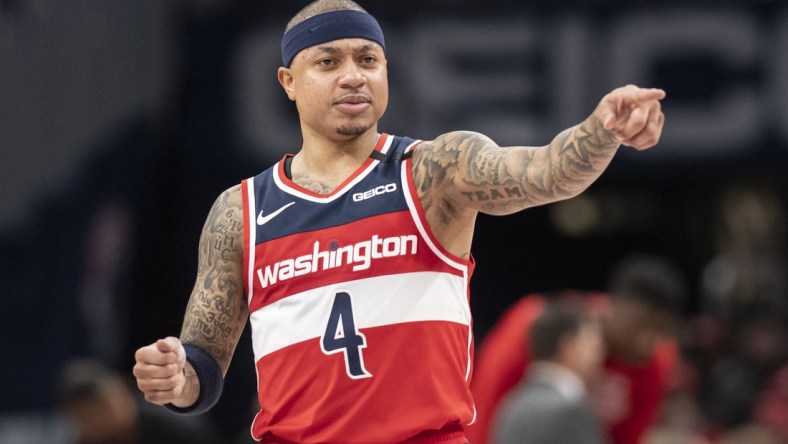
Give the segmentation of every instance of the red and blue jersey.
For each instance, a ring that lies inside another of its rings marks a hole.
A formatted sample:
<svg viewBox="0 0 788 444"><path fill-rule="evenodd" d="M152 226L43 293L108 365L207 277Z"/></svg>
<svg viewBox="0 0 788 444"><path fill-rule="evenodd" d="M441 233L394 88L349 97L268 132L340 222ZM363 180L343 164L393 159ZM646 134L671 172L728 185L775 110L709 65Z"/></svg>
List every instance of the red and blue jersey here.
<svg viewBox="0 0 788 444"><path fill-rule="evenodd" d="M260 174L241 183L244 202L244 270L257 375L259 408L251 430L255 439L278 439L295 442L348 443L400 442L410 440L426 442L464 442L462 426L474 421L475 412L469 388L473 347L468 289L474 262L453 255L439 245L428 226L414 185L407 153L417 145L417 140L382 134L370 159L333 192L322 196L298 185L285 176L285 159Z"/></svg>

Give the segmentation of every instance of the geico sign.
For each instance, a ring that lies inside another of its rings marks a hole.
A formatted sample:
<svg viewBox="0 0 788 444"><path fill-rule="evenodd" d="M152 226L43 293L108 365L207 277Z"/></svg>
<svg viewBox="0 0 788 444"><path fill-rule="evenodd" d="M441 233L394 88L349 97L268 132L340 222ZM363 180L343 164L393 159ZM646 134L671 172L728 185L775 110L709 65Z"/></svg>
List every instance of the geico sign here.
<svg viewBox="0 0 788 444"><path fill-rule="evenodd" d="M753 149L771 132L788 141L788 106L788 74L788 8L782 8L766 22L754 10L717 8L709 10L683 8L651 7L610 14L601 19L570 13L499 19L476 17L413 20L407 27L386 26L391 100L380 127L389 132L423 138L458 129L482 131L501 144L545 144L554 133L587 117L603 94L614 87L628 83L668 87L668 98L664 103L667 120L660 150L655 150L655 156L676 159L703 156L719 158ZM274 159L282 153L270 151L271 146L293 151L300 134L292 102L288 101L276 80L280 33L262 24L258 31L247 34L239 43L235 58L236 118L243 136L256 149L267 149ZM683 85L683 91L672 93L668 85ZM669 71L670 66L689 66L693 69Z"/></svg>
<svg viewBox="0 0 788 444"><path fill-rule="evenodd" d="M381 185L369 190L364 192L354 193L352 196L353 201L358 202L364 200L383 194L396 191L397 187L396 183L388 183L390 184Z"/></svg>

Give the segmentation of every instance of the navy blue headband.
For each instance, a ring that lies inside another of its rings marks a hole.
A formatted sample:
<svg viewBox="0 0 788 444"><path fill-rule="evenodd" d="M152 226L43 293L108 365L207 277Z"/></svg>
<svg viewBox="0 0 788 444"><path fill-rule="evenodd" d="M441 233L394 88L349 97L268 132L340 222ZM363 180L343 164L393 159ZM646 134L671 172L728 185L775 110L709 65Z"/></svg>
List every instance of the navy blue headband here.
<svg viewBox="0 0 788 444"><path fill-rule="evenodd" d="M295 55L304 49L322 43L345 38L361 38L377 42L385 51L385 43L383 33L378 23L373 16L365 12L350 10L339 10L316 15L296 25L284 34L281 44L283 62L285 67L289 67Z"/></svg>

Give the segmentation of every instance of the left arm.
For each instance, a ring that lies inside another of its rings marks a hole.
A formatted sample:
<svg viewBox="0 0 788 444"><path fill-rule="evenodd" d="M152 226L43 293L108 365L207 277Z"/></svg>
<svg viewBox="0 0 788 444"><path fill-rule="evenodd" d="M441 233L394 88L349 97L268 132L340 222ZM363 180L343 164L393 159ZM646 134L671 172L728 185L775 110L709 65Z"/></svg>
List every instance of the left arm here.
<svg viewBox="0 0 788 444"><path fill-rule="evenodd" d="M464 209L496 215L510 214L528 208L575 196L593 182L609 164L620 144L602 127L598 120L593 115L581 124L561 132L546 147L501 147L486 136L478 133L461 131L444 134L431 142L428 149L422 146L414 157L414 164L422 171L423 180L418 181L421 191L430 192L430 197L452 202L452 206L459 210ZM448 181L448 186L436 181L442 180Z"/></svg>
<svg viewBox="0 0 788 444"><path fill-rule="evenodd" d="M640 150L652 147L658 142L664 121L659 102L664 96L664 91L657 89L641 89L630 85L615 90L604 97L592 114L581 123L558 134L549 145L540 147L517 146L501 147L484 135L466 131L450 132L419 146L414 154L414 175L421 194L425 197L450 201L458 212L464 209L498 215L510 214L528 208L576 196L597 179L607 167L621 144L628 145Z"/></svg>
<svg viewBox="0 0 788 444"><path fill-rule="evenodd" d="M576 196L594 182L608 166L620 145L624 144L642 150L657 145L664 122L660 101L666 93L659 89L642 89L631 85L611 91L600 102L592 114L581 123L558 134L549 145L541 147L501 147L484 135L467 131L450 132L418 146L413 155L413 177L431 228L444 246L461 254L467 254L465 246L469 248L473 222L478 212L496 215L502 215ZM462 238L456 248L452 244L458 244L452 238Z"/></svg>

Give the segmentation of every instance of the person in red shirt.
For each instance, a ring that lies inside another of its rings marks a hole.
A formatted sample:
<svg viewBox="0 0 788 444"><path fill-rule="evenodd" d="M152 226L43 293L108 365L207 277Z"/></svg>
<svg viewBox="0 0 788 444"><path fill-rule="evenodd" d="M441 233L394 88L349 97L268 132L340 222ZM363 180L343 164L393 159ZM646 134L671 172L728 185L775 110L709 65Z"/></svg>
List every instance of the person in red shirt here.
<svg viewBox="0 0 788 444"><path fill-rule="evenodd" d="M602 373L590 388L591 403L611 442L615 444L636 444L656 418L678 358L678 349L672 333L685 292L683 278L673 265L664 259L653 256L638 255L624 259L612 274L607 293L595 292L564 291L554 295L529 293L506 311L485 337L477 352L471 388L477 410L475 422L466 428L467 437L475 444L487 444L491 441L493 420L500 402L521 379L531 360L527 337L528 326L543 312L547 300L552 297L580 299L589 312L601 318L607 352Z"/></svg>

